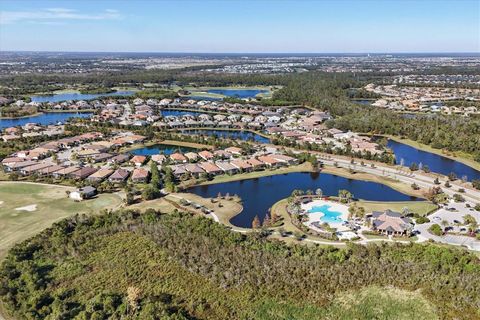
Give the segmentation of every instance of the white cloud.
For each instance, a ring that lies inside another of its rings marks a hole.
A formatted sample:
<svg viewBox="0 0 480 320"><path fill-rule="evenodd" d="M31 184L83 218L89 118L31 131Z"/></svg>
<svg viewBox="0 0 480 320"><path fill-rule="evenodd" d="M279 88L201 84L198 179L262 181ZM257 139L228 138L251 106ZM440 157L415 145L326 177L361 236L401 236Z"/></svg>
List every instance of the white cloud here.
<svg viewBox="0 0 480 320"><path fill-rule="evenodd" d="M121 19L122 17L118 11L113 9L108 9L98 13L82 13L72 9L64 8L48 8L37 11L0 11L0 24L10 24L18 22L26 22L35 23L37 22L45 24L45 22L49 23L57 21L76 20L108 20Z"/></svg>

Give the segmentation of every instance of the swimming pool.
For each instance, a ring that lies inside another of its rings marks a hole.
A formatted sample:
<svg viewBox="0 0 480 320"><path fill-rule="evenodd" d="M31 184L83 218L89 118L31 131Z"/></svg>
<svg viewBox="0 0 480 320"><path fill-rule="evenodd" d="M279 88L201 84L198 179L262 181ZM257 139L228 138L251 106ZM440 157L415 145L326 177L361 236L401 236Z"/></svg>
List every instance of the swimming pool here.
<svg viewBox="0 0 480 320"><path fill-rule="evenodd" d="M343 219L341 218L342 214L341 212L335 211L331 211L331 206L327 204L323 204L325 205L317 206L313 206L309 211L308 209L308 213L321 213L324 215L320 217L321 222L332 223L342 223Z"/></svg>

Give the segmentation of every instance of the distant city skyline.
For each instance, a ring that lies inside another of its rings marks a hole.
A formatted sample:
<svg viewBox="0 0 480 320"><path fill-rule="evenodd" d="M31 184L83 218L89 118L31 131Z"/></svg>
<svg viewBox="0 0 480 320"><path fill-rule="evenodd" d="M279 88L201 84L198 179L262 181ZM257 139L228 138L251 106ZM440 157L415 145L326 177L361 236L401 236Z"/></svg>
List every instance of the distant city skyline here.
<svg viewBox="0 0 480 320"><path fill-rule="evenodd" d="M0 51L48 51L103 52L240 53L328 53L443 53L480 52L480 1L473 0L447 1L241 1L30 1L12 1L0 0Z"/></svg>

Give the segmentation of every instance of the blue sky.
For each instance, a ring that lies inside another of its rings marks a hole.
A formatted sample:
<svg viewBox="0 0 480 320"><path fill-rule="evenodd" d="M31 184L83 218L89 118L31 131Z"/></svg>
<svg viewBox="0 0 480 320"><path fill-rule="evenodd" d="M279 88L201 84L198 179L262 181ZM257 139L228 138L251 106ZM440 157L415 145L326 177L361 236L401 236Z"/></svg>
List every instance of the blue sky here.
<svg viewBox="0 0 480 320"><path fill-rule="evenodd" d="M253 1L153 1L96 1L92 0L60 1L12 1L0 0L0 50L163 52L277 52L285 53L332 52L480 52L480 0L433 1L423 0L411 1L405 0L349 1L345 0L329 1Z"/></svg>

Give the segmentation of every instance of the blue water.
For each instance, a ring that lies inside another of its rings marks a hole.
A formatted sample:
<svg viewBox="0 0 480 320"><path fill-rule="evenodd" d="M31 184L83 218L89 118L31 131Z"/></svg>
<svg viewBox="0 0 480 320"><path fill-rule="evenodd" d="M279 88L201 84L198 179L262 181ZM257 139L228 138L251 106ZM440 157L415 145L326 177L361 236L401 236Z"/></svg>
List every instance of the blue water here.
<svg viewBox="0 0 480 320"><path fill-rule="evenodd" d="M117 91L117 92L98 94L92 94L70 93L65 93L49 95L43 95L31 96L31 100L34 102L44 103L51 102L57 102L73 100L90 100L95 99L100 97L113 96L131 96L136 92L132 91Z"/></svg>
<svg viewBox="0 0 480 320"><path fill-rule="evenodd" d="M286 198L291 195L292 191L296 189L305 190L315 190L320 187L325 195L337 196L339 190L345 189L351 192L355 198L376 201L414 201L418 199L399 192L387 186L377 183L365 181L348 179L330 174L308 173L291 173L287 174L271 176L254 179L191 187L188 191L203 197L217 197L218 193L234 195L235 194L241 197L244 210L238 215L231 219L231 223L240 227L251 227L252 221L256 214L262 221L271 206L280 200Z"/></svg>
<svg viewBox="0 0 480 320"><path fill-rule="evenodd" d="M267 93L268 91L269 90L248 89L211 89L207 91L208 93L221 94L229 97L248 98L254 98L257 94L262 93Z"/></svg>
<svg viewBox="0 0 480 320"><path fill-rule="evenodd" d="M366 105L370 105L375 101L373 100L360 99L358 100L352 100L352 102L359 104Z"/></svg>
<svg viewBox="0 0 480 320"><path fill-rule="evenodd" d="M82 118L86 118L90 117L93 113L87 113L65 112L59 112L55 113L44 113L40 115L31 117L12 119L0 119L0 127L1 129L14 126L22 126L28 123L35 123L45 125L55 124L59 122L63 123L69 119L73 117Z"/></svg>
<svg viewBox="0 0 480 320"><path fill-rule="evenodd" d="M135 155L141 155L148 156L160 154L170 155L171 154L177 152L185 153L196 149L185 147L176 146L159 144L155 144L155 145L144 147L130 151L130 153L134 154Z"/></svg>
<svg viewBox="0 0 480 320"><path fill-rule="evenodd" d="M218 130L184 130L181 132L187 134L204 135L208 135L215 136L219 138L225 138L237 140L254 141L260 143L269 143L270 139L249 131L240 131Z"/></svg>
<svg viewBox="0 0 480 320"><path fill-rule="evenodd" d="M197 116L203 113L199 111L189 111L171 110L163 110L162 109L161 114L163 117L172 116L180 117L186 115L190 115Z"/></svg>
<svg viewBox="0 0 480 320"><path fill-rule="evenodd" d="M339 217L343 214L337 211L330 211L331 206L327 204L323 204L325 205L318 206L314 206L307 212L311 213L315 213L319 212L323 214L323 216L319 219L323 222L330 223L339 223L344 221Z"/></svg>
<svg viewBox="0 0 480 320"><path fill-rule="evenodd" d="M404 161L404 165L408 167L412 163L414 162L418 164L421 163L428 166L432 172L440 173L446 175L447 175L453 172L460 178L465 175L468 180L480 179L480 171L474 169L462 163L436 154L420 150L402 143L391 140L388 140L387 145L394 152L397 164L400 164L402 158Z"/></svg>
<svg viewBox="0 0 480 320"><path fill-rule="evenodd" d="M203 100L208 101L220 101L224 99L222 98L218 98L202 96L195 95L191 95L189 96L185 96L185 99Z"/></svg>

